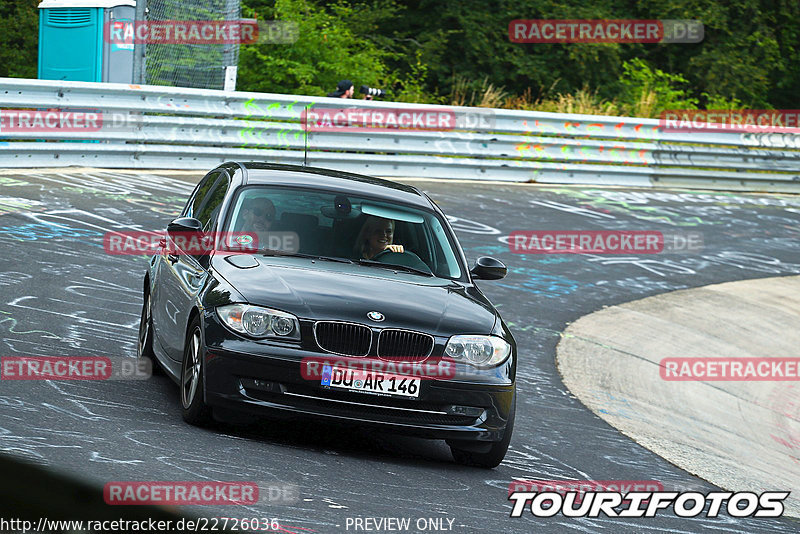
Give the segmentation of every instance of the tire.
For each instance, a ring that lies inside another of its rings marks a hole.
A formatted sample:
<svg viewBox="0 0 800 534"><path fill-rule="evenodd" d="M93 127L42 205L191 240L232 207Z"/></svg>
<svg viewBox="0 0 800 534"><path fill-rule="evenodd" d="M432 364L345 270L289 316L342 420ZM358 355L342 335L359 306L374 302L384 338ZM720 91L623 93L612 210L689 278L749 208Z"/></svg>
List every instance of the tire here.
<svg viewBox="0 0 800 534"><path fill-rule="evenodd" d="M459 446L458 442L452 441L448 441L454 460L459 464L490 469L496 467L501 463L505 456L511 440L514 425L516 406L516 392L513 398L508 421L502 439L496 442L492 442L487 452L478 452L465 448L476 442L465 443L463 448Z"/></svg>
<svg viewBox="0 0 800 534"><path fill-rule="evenodd" d="M182 417L186 422L196 426L207 426L211 421L211 411L204 401L204 367L203 363L205 352L202 341L202 336L199 316L196 316L190 324L185 345L180 378L180 398Z"/></svg>
<svg viewBox="0 0 800 534"><path fill-rule="evenodd" d="M138 334L137 347L137 360L141 361L146 358L150 360L151 370L152 375L163 374L163 372L153 350L153 332L151 307L152 305L149 290L145 290L143 297L143 303Z"/></svg>

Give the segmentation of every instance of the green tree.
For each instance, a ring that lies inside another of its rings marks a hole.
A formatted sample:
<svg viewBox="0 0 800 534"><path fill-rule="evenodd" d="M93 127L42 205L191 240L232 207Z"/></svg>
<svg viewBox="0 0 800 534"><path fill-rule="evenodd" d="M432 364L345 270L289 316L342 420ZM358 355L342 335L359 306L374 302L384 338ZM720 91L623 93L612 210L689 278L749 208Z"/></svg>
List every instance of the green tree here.
<svg viewBox="0 0 800 534"><path fill-rule="evenodd" d="M380 86L391 78L385 61L393 54L370 39L363 38L364 34L374 30L374 23L382 17L390 17L395 8L392 2L373 2L374 10L368 9L369 5L338 2L325 9L308 0L278 0L273 3L250 1L244 13L251 16L258 13L259 18L295 22L299 29L298 40L292 44L259 44L242 46L240 50L239 77L237 86L240 90L281 93L295 93L311 95L323 95L335 89L338 79L349 79L358 84Z"/></svg>
<svg viewBox="0 0 800 534"><path fill-rule="evenodd" d="M37 78L38 36L38 0L0 0L0 77L14 77Z"/></svg>
<svg viewBox="0 0 800 534"><path fill-rule="evenodd" d="M242 0L244 16L297 22L300 30L297 43L245 45L241 48L238 89L242 90L319 95L332 91L339 79L389 89L389 98L402 101L444 102L455 88L462 94L480 93L490 86L497 95L508 94L514 101L563 98L582 94L590 100L610 103L618 112L662 106L671 100L706 107L797 108L800 83L800 2L794 0L611 0L589 3L584 0L450 0ZM509 41L508 24L513 19L693 19L705 25L704 41L694 44L520 44ZM38 0L0 0L0 76L37 77Z"/></svg>
<svg viewBox="0 0 800 534"><path fill-rule="evenodd" d="M685 78L687 94L705 104L704 94L731 102L737 99L745 106L760 107L796 108L800 74L800 3L795 0L611 0L590 3L583 0L500 0L490 3L479 0L444 2L436 0L408 0L397 19L385 23L383 30L408 54L421 49L423 62L429 66L427 88L431 92L448 93L454 79L466 79L478 90L485 77L495 86L517 96L530 89L534 95L547 96L576 93L586 87L602 99L614 99L627 88L622 83L625 62L638 58L662 72ZM705 25L705 38L700 44L521 44L509 42L507 24L514 19L582 19L696 19Z"/></svg>
<svg viewBox="0 0 800 534"><path fill-rule="evenodd" d="M621 81L625 89L621 100L632 109L636 110L638 116L658 116L663 110L690 109L697 109L698 99L690 96L685 87L689 83L683 76L666 73L658 69L652 69L643 59L635 58L623 64L623 75Z"/></svg>

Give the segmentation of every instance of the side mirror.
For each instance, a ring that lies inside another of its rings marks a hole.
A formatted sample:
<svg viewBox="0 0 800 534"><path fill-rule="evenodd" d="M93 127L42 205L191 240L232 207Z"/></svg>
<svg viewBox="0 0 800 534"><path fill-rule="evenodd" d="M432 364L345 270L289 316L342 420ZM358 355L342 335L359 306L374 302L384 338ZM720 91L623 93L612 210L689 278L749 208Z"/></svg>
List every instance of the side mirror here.
<svg viewBox="0 0 800 534"><path fill-rule="evenodd" d="M498 280L504 278L507 274L507 268L505 264L494 258L486 256L477 258L475 265L470 272L475 279L488 280Z"/></svg>
<svg viewBox="0 0 800 534"><path fill-rule="evenodd" d="M214 245L212 236L207 236L203 233L201 221L195 218L187 217L182 217L172 220L167 226L167 233L169 237L166 241L170 260L176 262L179 254L184 254L192 256L205 267L204 261L207 261L207 257Z"/></svg>
<svg viewBox="0 0 800 534"><path fill-rule="evenodd" d="M182 232L202 232L202 223L198 219L189 217L181 217L173 220L167 225L167 233Z"/></svg>

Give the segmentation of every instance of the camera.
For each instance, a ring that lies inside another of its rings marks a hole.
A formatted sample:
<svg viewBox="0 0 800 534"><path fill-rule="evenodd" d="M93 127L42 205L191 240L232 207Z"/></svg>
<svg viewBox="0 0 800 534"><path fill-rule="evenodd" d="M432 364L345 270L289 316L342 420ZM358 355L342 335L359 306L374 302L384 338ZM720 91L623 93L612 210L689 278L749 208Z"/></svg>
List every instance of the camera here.
<svg viewBox="0 0 800 534"><path fill-rule="evenodd" d="M361 85L359 91L362 94L368 95L374 98L383 98L386 94L385 90L376 88L373 88L366 85Z"/></svg>

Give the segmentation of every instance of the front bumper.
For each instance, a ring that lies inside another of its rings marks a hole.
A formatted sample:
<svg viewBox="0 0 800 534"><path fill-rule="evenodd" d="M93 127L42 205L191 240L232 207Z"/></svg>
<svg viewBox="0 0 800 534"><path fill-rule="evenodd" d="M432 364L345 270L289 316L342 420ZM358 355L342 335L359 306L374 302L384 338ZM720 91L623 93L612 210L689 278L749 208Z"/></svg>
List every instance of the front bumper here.
<svg viewBox="0 0 800 534"><path fill-rule="evenodd" d="M306 380L301 374L301 359L318 358L326 354L295 345L247 340L232 333L220 323L215 313L207 311L204 315L204 333L207 352L205 363L205 398L208 405L249 411L256 414L319 418L355 425L379 427L385 430L429 438L488 441L498 441L502 438L514 395L514 380L499 372L476 380L473 376L470 381L425 379L421 381L419 398L410 399L328 389L317 380Z"/></svg>

